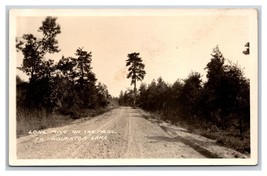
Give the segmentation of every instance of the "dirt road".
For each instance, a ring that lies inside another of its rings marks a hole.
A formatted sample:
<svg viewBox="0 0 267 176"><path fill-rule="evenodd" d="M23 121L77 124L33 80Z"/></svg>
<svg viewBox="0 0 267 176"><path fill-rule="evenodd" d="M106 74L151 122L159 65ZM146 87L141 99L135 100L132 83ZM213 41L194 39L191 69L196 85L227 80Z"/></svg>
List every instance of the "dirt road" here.
<svg viewBox="0 0 267 176"><path fill-rule="evenodd" d="M148 118L147 113L139 109L133 109L129 107L120 107L101 115L88 120L86 119L81 119L68 126L53 128L41 131L32 131L31 135L21 137L17 139L17 159L90 159L95 158L99 159L104 158L108 159L121 158L183 158L223 158L246 157L235 151L216 145L215 141L196 135L189 133L184 129L162 122Z"/></svg>

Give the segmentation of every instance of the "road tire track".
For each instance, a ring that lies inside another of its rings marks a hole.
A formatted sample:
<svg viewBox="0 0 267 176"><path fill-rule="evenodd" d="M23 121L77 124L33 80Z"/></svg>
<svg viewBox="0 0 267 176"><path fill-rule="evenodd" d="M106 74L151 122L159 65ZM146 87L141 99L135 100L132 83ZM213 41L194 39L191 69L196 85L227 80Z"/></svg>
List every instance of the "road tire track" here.
<svg viewBox="0 0 267 176"><path fill-rule="evenodd" d="M212 143L207 139L203 137L188 133L183 133L174 127L166 126L161 126L153 120L146 118L145 111L128 107L120 107L104 114L88 120L82 119L73 124L57 128L47 129L48 133L54 130L59 131L68 130L66 131L80 130L81 134L68 133L66 134L52 134L50 133L43 136L48 139L42 142L36 141L36 137L42 137L42 135L30 135L18 138L17 141L17 158L20 159L114 159L118 158L123 159L160 158L197 158L216 157L218 156L211 151L219 151L222 153L227 153L228 158L232 156L230 150L219 146ZM52 141L51 138L64 137L70 138L74 136L79 135L82 137L87 137L88 140ZM115 132L109 134L81 133L86 130L90 131L91 130L99 131L104 130L112 130ZM206 143L207 145L203 146L203 150L198 150L199 140ZM170 129L175 130L175 136L169 134ZM212 148L217 150L208 150L212 152L207 155L206 149ZM92 137L101 137L102 134L102 138L92 140Z"/></svg>

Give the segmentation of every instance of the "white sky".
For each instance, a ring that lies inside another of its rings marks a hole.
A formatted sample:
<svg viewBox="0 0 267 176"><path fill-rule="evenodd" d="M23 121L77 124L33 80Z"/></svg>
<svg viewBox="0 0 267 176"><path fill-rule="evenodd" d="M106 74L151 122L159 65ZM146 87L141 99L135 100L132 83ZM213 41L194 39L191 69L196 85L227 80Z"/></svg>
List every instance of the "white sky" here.
<svg viewBox="0 0 267 176"><path fill-rule="evenodd" d="M58 61L62 55L66 56L73 56L78 47L83 47L85 51L92 51L92 63L93 71L100 82L106 84L111 95L118 96L120 91L130 87L130 80L126 78L127 70L125 66L128 53L135 52L139 52L145 64L145 69L147 73L143 82L148 83L161 76L167 83L172 83L179 78L185 79L191 71L195 71L199 72L203 75L202 79L205 80L206 71L204 69L210 60L212 49L218 45L225 58L239 64L244 70L246 76L249 77L249 56L242 53L245 43L251 40L250 13L232 13L221 11L220 13L200 14L193 14L194 10L190 13L174 15L128 16L77 16L63 16L57 15L57 21L61 26L62 33L58 35L59 46L62 52L55 54L45 56ZM24 17L17 17L17 25L16 36L21 36L24 34L31 33L42 36L37 31L45 17ZM17 55L17 66L20 66L23 56L20 54ZM25 79L19 71L19 75Z"/></svg>

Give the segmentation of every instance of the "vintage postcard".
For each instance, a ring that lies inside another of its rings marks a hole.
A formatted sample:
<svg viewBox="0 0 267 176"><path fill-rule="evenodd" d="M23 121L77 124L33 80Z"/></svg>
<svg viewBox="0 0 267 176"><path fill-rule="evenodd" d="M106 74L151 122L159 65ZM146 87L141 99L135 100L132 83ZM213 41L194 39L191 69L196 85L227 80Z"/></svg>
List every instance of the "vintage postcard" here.
<svg viewBox="0 0 267 176"><path fill-rule="evenodd" d="M253 8L231 9L216 8L206 9L152 9L133 9L129 8L113 9L99 9L10 9L9 14L9 165L14 166L117 166L190 165L256 165L258 161L258 10Z"/></svg>

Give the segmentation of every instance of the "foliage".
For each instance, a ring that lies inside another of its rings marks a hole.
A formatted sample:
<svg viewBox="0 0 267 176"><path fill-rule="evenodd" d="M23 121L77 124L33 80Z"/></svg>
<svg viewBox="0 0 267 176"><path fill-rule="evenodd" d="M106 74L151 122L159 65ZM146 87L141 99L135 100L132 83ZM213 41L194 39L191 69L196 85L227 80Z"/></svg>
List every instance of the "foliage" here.
<svg viewBox="0 0 267 176"><path fill-rule="evenodd" d="M207 81L203 82L202 81L200 73L196 72L191 72L186 79L182 80L179 79L171 85L166 83L161 77L156 80L158 81L153 80L150 84L146 84L142 83L138 91L137 105L145 110L156 112L162 114L165 120L169 120L173 123L180 123L181 120L190 123L202 124L202 126L206 123L210 123L222 130L234 127L238 129L241 137L245 129L249 129L250 113L249 79L245 78L242 69L236 64L234 64L225 59L218 46L217 46L212 50L211 58L205 69L207 72ZM129 105L129 101L132 94L130 90L120 94L119 101L121 105Z"/></svg>
<svg viewBox="0 0 267 176"><path fill-rule="evenodd" d="M188 78L184 80L184 84L181 90L181 93L180 98L183 103L182 104L183 113L187 115L186 116L190 117L194 122L194 117L197 116L199 116L200 112L199 108L200 104L200 98L202 89L201 82L202 84L201 76L200 74L196 72L193 72L189 74Z"/></svg>
<svg viewBox="0 0 267 176"><path fill-rule="evenodd" d="M246 48L243 52L245 55L249 55L250 53L250 43L248 41L245 45L245 49Z"/></svg>
<svg viewBox="0 0 267 176"><path fill-rule="evenodd" d="M108 105L110 96L107 89L107 86L101 83L96 84L97 79L95 75L92 71L91 63L92 59L92 53L85 51L81 48L77 48L75 55L78 57L62 57L59 61L57 65L55 65L56 70L54 79L61 84L55 86L54 93L53 97L59 97L55 99L59 102L55 103L61 108L66 109L77 107L75 108L87 108L92 109L100 107L104 107Z"/></svg>
<svg viewBox="0 0 267 176"><path fill-rule="evenodd" d="M20 69L28 75L30 76L30 80L33 79L39 79L43 77L44 76L49 76L52 68L51 66L54 62L51 60L45 61L44 58L45 54L49 53L51 54L61 51L59 50L58 41L56 40L56 36L61 33L61 31L60 24L59 26L56 22L56 18L50 17L46 17L38 31L42 33L42 37L40 38L37 37L32 34L24 34L21 39L17 38L16 41L17 41L16 46L17 50L22 52L22 53L24 57L22 67L18 68Z"/></svg>
<svg viewBox="0 0 267 176"><path fill-rule="evenodd" d="M128 59L126 61L126 66L129 66L128 70L129 72L127 76L127 78L131 78L131 86L133 83L134 87L134 107L136 104L136 97L137 95L136 82L139 81L143 80L146 73L144 69L145 67L145 66L142 62L142 60L140 56L139 58L140 53L130 53L132 54L128 54Z"/></svg>
<svg viewBox="0 0 267 176"><path fill-rule="evenodd" d="M50 59L44 58L47 53L52 54L60 51L56 37L61 31L60 25L56 23L56 18L52 17L46 17L39 28L38 32L40 32L42 37L37 37L32 34L25 34L20 38L16 38L16 47L18 52L22 52L23 56L23 61L22 66L18 68L29 76L29 82L22 81L17 75L17 103L18 107L30 112L41 111L45 111L47 116L53 112L71 112L67 115L75 116L75 112L81 111L84 109L95 109L105 107L109 104L110 95L109 94L106 85L101 83L96 84L97 79L95 75L92 71L91 63L92 61L92 53L86 51L82 48L78 48L75 53L75 57L63 57L56 63Z"/></svg>
<svg viewBox="0 0 267 176"><path fill-rule="evenodd" d="M249 110L249 82L243 75L242 69L235 64L229 63L228 65L224 64L225 59L223 57L218 47L216 47L213 54L210 62L208 63L206 68L208 71L207 77L208 79L204 86L206 102L204 102L206 111L211 112L208 114L207 112L206 114L210 121L214 121L218 125L223 128L229 127L229 118L231 114L235 114L241 118L245 116L240 114L245 109ZM240 122L240 126L242 126L241 121Z"/></svg>
<svg viewBox="0 0 267 176"><path fill-rule="evenodd" d="M121 91L119 97L118 102L120 106L133 106L134 99L134 95L133 90L127 89L129 90L124 91L126 92Z"/></svg>

